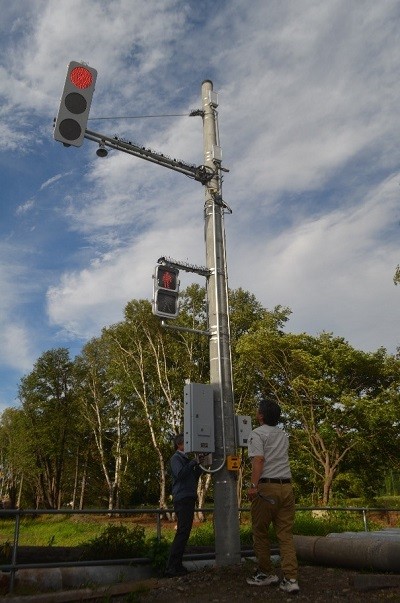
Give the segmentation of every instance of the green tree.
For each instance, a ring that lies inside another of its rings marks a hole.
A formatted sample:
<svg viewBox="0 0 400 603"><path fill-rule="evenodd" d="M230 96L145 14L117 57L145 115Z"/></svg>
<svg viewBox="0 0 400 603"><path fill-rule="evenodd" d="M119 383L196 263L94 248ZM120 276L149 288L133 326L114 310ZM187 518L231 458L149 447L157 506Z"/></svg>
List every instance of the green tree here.
<svg viewBox="0 0 400 603"><path fill-rule="evenodd" d="M393 281L396 286L399 284L400 284L400 265L397 265L393 279Z"/></svg>
<svg viewBox="0 0 400 603"><path fill-rule="evenodd" d="M0 422L0 486L16 503L20 494L34 493L48 507L59 507L64 492L73 505L82 507L85 493L91 505L108 499L109 508L158 500L159 506L166 506L169 491L168 468L172 436L183 429L183 389L185 380L203 383L209 382L209 337L184 330L208 331L206 288L193 285L182 291L180 315L170 326L184 326L185 330L165 329L151 311L148 300L132 300L125 308L124 321L103 330L101 336L87 343L73 364L64 348L47 352L40 357L31 373L20 381L21 410L4 414ZM400 360L381 349L372 354L354 350L344 339L325 333L317 337L283 332L291 311L278 305L272 312L265 309L250 292L240 289L229 291L230 321L236 413L253 415L259 394L273 394L281 404L292 443L293 470L299 494L329 503L336 483L341 492L350 476L370 499L377 490L376 475L382 484L388 470L399 470L399 404ZM199 503L203 506L210 482L209 475L199 482ZM237 482L240 496L241 473Z"/></svg>
<svg viewBox="0 0 400 603"><path fill-rule="evenodd" d="M114 344L114 365L117 378L127 395L130 395L137 411L144 420L149 434L148 441L157 459L158 467L156 478L159 484L159 503L161 507L166 507L166 467L165 454L169 452L171 435L179 432L182 424L182 393L186 367L190 364L190 356L193 349L189 342L183 349L181 333L173 332L167 334L160 326L159 321L151 313L151 306L146 300L129 302L125 310L125 321L107 330L107 335Z"/></svg>
<svg viewBox="0 0 400 603"><path fill-rule="evenodd" d="M264 308L251 293L240 288L229 292L229 302L231 337L232 358L234 381L235 403L238 414L254 414L254 399L260 387L257 370L250 370L247 356L242 353L243 347L242 341L253 336L267 340L272 336L277 342L283 334L283 329L292 311L288 307L277 306L271 311Z"/></svg>
<svg viewBox="0 0 400 603"><path fill-rule="evenodd" d="M8 499L10 506L13 508L21 506L23 494L23 485L32 485L32 478L34 474L34 460L29 449L25 418L22 410L15 408L7 408L2 413L0 419L0 499Z"/></svg>
<svg viewBox="0 0 400 603"><path fill-rule="evenodd" d="M275 333L260 324L257 330L244 336L239 344L242 366L257 376L257 385L260 392L273 395L282 405L290 434L296 448L308 457L308 467L315 477L315 482L321 484L323 505L329 503L333 482L341 466L355 448L360 450L368 439L372 440L374 436L370 423L369 404L377 405L395 377L386 372L386 357L382 349L375 353L367 353L355 350L345 340L326 333L313 337L303 333L299 335Z"/></svg>
<svg viewBox="0 0 400 603"><path fill-rule="evenodd" d="M70 359L68 349L60 348L45 352L37 361L32 372L20 380L19 395L25 420L27 440L29 444L30 453L35 460L35 466L38 496L46 508L59 508L62 500L64 471L65 464L77 436L76 421L78 411L73 384L73 364Z"/></svg>
<svg viewBox="0 0 400 603"><path fill-rule="evenodd" d="M381 361L381 375L379 384L376 390L376 395L365 399L362 417L356 417L356 421L360 426L364 437L360 438L359 444L349 456L344 468L348 470L362 486L363 497L368 501L374 501L377 495L384 491L387 476L400 469L400 420L400 393L399 389L400 377L400 359L398 355L388 355L384 349L379 349L375 355Z"/></svg>
<svg viewBox="0 0 400 603"><path fill-rule="evenodd" d="M129 402L121 391L113 366L115 359L115 351L105 329L101 337L93 339L85 345L81 354L75 359L75 376L77 384L76 389L81 411L91 432L97 455L107 487L108 509L119 508L121 488L124 474L127 468L128 458L126 446L129 435Z"/></svg>

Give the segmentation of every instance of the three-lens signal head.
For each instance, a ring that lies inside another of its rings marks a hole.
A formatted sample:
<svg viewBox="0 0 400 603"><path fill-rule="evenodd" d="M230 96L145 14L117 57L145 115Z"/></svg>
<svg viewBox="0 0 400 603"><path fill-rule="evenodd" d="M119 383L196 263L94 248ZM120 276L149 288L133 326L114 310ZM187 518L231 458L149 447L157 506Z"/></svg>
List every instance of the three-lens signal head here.
<svg viewBox="0 0 400 603"><path fill-rule="evenodd" d="M97 71L85 64L72 61L68 67L63 93L61 98L59 111L55 122L54 135L55 140L62 142L65 146L70 145L78 147L82 145L86 128L97 76Z"/></svg>

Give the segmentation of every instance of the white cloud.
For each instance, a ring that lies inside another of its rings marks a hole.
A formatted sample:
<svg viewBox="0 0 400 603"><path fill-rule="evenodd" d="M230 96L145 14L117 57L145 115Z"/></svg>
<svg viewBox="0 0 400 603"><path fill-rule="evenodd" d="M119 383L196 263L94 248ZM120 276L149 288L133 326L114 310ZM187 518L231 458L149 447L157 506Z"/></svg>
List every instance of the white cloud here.
<svg viewBox="0 0 400 603"><path fill-rule="evenodd" d="M23 372L31 368L34 360L34 352L31 348L31 334L27 328L20 324L4 324L0 326L2 344L0 354L0 362L12 369L17 369Z"/></svg>
<svg viewBox="0 0 400 603"><path fill-rule="evenodd" d="M247 35L244 27L240 42L224 56L224 66L228 73L236 69L233 82L226 79L221 97L228 100L229 112L222 112L224 139L230 156L234 148L241 151L240 178L247 174L246 185L250 185L253 193L276 194L285 190L292 191L318 188L350 159L365 149L377 151L387 144L384 136L392 137L394 128L398 130L394 92L399 87L393 82L392 57L397 55L397 43L395 37L387 39L388 28L392 28L391 18L397 9L393 3L366 11L364 6L339 2L318 3L285 4L286 10L275 10L268 20L269 7L265 5L259 16L260 22L265 22L267 29L263 37ZM274 17L281 20L284 14L284 21L278 27ZM370 43L376 52L370 53Z"/></svg>
<svg viewBox="0 0 400 603"><path fill-rule="evenodd" d="M195 225L181 224L177 227L170 223L161 224L158 229L144 234L130 245L93 262L91 266L79 271L64 273L59 284L49 288L47 296L49 318L53 325L63 325L65 329L80 338L88 338L99 334L103 326L122 320L125 304L132 299L151 299L153 284L152 277L157 260L160 256L167 255L179 260L202 264L202 234ZM192 280L183 273L181 279L181 288L188 286Z"/></svg>
<svg viewBox="0 0 400 603"><path fill-rule="evenodd" d="M39 345L52 347L55 326L65 336L83 338L98 334L102 326L121 319L125 303L131 298L151 298L153 265L158 257L166 255L204 265L203 186L170 171L113 150L105 160L95 158L95 145L87 140L82 148L66 150L51 139L51 120L56 112L69 60L84 60L99 70L91 117L183 113L201 106L201 81L210 77L219 96L219 127L226 173L222 193L234 213L226 218L230 287L247 287L269 308L281 303L294 309L288 329L313 332L331 330L368 350L385 344L393 351L397 343L398 291L391 279L399 259L398 238L399 123L398 34L400 7L397 1L350 3L346 0L304 0L300 2L230 1L212 2L116 0L112 3L89 0L24 0L2 6L0 76L2 156L4 176L1 237L10 245L1 247L2 258L0 307L7 340L16 342L10 357L17 359L25 337L26 349L37 349L37 334L32 317L47 310L50 326ZM195 165L203 163L202 118L180 118L90 121L90 129L120 136Z"/></svg>
<svg viewBox="0 0 400 603"><path fill-rule="evenodd" d="M234 241L237 257L233 273L235 286L243 285L253 291L270 309L278 304L289 306L294 312L288 326L289 330L300 330L314 333L329 331L349 339L354 346L370 350L386 345L392 353L396 350L399 339L396 327L400 318L400 302L393 280L394 269L398 260L398 242L393 236L393 217L397 212L400 175L390 178L370 193L363 204L335 210L320 217L304 221L271 240L260 241L251 250L238 239Z"/></svg>
<svg viewBox="0 0 400 603"><path fill-rule="evenodd" d="M34 358L31 329L25 324L25 320L19 317L20 311L16 311L19 306L20 300L25 298L27 291L26 279L27 273L23 264L23 254L19 253L17 258L16 248L9 244L1 244L0 253L3 262L0 268L0 336L2 344L0 348L0 365L24 371L31 365Z"/></svg>
<svg viewBox="0 0 400 603"><path fill-rule="evenodd" d="M35 206L35 202L34 199L30 199L21 205L17 207L16 211L16 215L22 215L28 212Z"/></svg>
<svg viewBox="0 0 400 603"><path fill-rule="evenodd" d="M222 147L232 173L225 177L226 200L235 210L227 222L231 251L228 258L233 284L247 286L270 308L272 302L290 305L295 311L289 326L304 325L313 331L333 328L351 333L363 313L373 313L385 291L393 303L394 287L381 288L397 252L394 244L382 246L381 238L388 223L387 199L363 204L362 196L374 171L394 164L386 143L394 144L393 124L397 124L397 108L393 102L392 73L387 67L396 42L387 41L386 33L396 10L395 3L380 7L350 7L339 1L330 3L312 2L282 6L255 3L246 11L234 12L231 6L214 20L209 39L213 67L221 79L220 104ZM52 290L50 312L53 321L63 323L61 316L75 316L81 332L88 314L85 299L96 299L105 323L110 306L125 298L126 291L114 286L114 302L101 295L126 267L123 260L132 250L145 260L146 240L157 237L160 220L164 221L166 232L175 223L184 225L178 236L183 238L187 219L194 218L193 203L185 199L186 192L193 201L197 195L192 189L147 163L114 152L103 162L94 162L87 178L93 186L91 192L71 203L69 213L75 228L89 236L92 242L115 250L111 262L102 260L88 268L68 276ZM191 117L153 131L146 145L186 160L201 163L201 122ZM326 203L323 187L338 179L348 199L336 195ZM357 329L356 341L379 345L379 334L365 328L362 337ZM222 37L226 27L235 43L218 44L213 37L217 30ZM302 197L297 203L286 196L303 194L314 190L313 204ZM366 177L356 162L361 156L373 167ZM202 256L202 243L178 252ZM145 289L138 276L131 294L139 297ZM200 85L186 105L200 102ZM379 283L374 301L368 291L374 283ZM374 54L365 44L373 38ZM355 181L354 191L346 178ZM386 212L381 211L381 203L386 203ZM355 170L346 169L351 161ZM96 295L87 296L92 287ZM136 123L127 129L135 132ZM265 272L263 280L255 276ZM81 306L83 319L78 319Z"/></svg>
<svg viewBox="0 0 400 603"><path fill-rule="evenodd" d="M23 98L27 107L48 108L50 100L55 97L57 88L61 92L61 79L65 77L67 63L71 60L85 61L92 66L101 70L103 82L113 86L118 95L123 95L126 87L131 88L134 81L159 67L165 56L169 44L181 29L185 11L173 10L179 3L173 0L166 5L162 0L146 3L136 0L117 0L111 4L89 0L50 0L42 2L36 17L29 20L29 34L22 37L19 42L18 53L14 47L9 47L7 57L10 71L7 75L7 87L2 87L8 98L19 104ZM10 25L14 26L18 23L14 15L10 15ZM27 29L27 23L23 22L22 30Z"/></svg>
<svg viewBox="0 0 400 603"><path fill-rule="evenodd" d="M43 190L49 186L50 186L62 178L63 178L63 174L56 174L56 175L47 180L40 186L40 190Z"/></svg>

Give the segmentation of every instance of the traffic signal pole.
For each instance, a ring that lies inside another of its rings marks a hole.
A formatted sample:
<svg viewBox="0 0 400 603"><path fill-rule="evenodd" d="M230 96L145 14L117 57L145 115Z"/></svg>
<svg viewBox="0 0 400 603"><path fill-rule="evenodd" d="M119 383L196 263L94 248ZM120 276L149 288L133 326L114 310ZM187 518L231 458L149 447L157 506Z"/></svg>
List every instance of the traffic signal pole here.
<svg viewBox="0 0 400 603"><path fill-rule="evenodd" d="M203 122L204 164L200 166L191 165L137 145L123 139L87 130L86 125L97 72L83 63L70 62L58 115L55 119L54 138L66 146L81 146L84 137L99 144L98 157L107 156L106 147L127 153L181 173L200 182L205 188L204 225L206 254L206 269L170 262L161 257L159 263L201 274L207 277L208 331L196 331L209 337L210 365L210 382L213 388L215 448L212 467L209 471L213 474L215 511L214 520L216 561L218 565L238 564L241 560L236 472L227 469L227 457L236 455L236 437L229 319L228 290L224 221L224 214L229 208L222 198L221 183L221 172L226 171L221 165L221 150L219 146L216 109L218 102L211 80L205 80L202 85L202 110L190 113L193 115L202 115ZM172 316L166 304L161 315ZM183 327L173 327L186 331Z"/></svg>
<svg viewBox="0 0 400 603"><path fill-rule="evenodd" d="M205 185L205 206L204 210L205 226L206 264L209 271L207 290L210 339L210 382L214 388L215 424L215 452L213 456L214 498L215 508L214 520L216 563L220 565L228 565L240 563L241 557L236 473L227 469L226 456L236 454L234 402L229 320L228 289L224 220L225 205L222 200L221 187L221 154L219 145L217 125L216 98L211 81L205 80L202 85L203 142L204 146L204 166L215 174Z"/></svg>

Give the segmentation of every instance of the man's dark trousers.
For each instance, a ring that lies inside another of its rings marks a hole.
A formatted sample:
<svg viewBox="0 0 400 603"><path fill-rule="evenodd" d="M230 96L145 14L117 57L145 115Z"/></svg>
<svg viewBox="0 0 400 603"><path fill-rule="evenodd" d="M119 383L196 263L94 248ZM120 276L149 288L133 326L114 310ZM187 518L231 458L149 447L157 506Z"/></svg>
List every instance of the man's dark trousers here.
<svg viewBox="0 0 400 603"><path fill-rule="evenodd" d="M167 570L171 572L179 570L182 566L182 560L185 548L190 535L194 516L195 505L196 499L191 497L186 497L174 503L174 510L177 517L177 530L171 547L170 554L167 566Z"/></svg>

